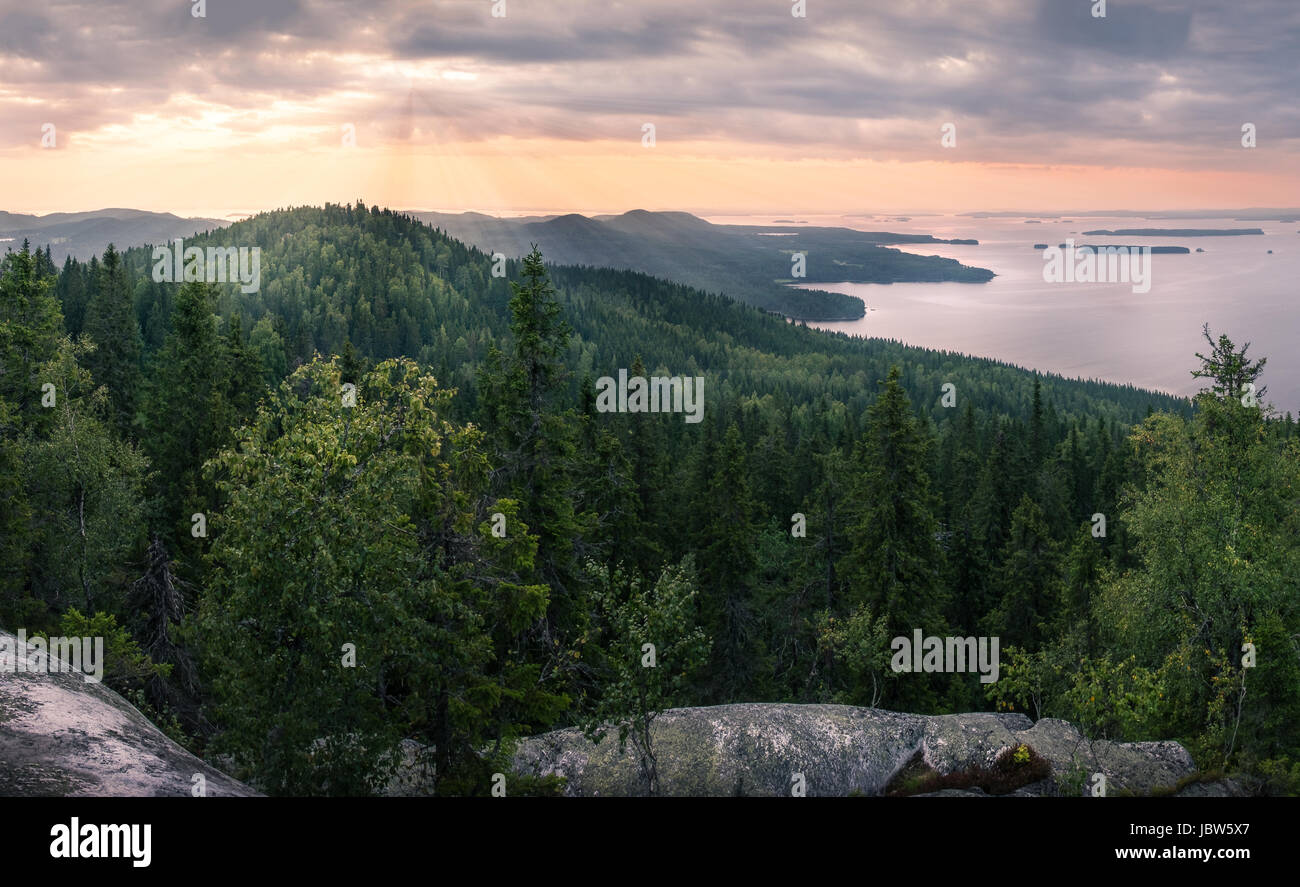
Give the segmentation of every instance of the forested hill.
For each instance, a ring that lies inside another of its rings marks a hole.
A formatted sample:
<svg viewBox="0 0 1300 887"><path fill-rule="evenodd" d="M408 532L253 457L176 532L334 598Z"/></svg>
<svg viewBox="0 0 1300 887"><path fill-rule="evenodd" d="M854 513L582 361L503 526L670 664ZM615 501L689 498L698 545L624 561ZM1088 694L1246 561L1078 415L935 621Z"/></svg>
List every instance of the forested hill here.
<svg viewBox="0 0 1300 887"><path fill-rule="evenodd" d="M349 341L360 355L373 359L407 354L434 369L439 380L473 397L476 371L489 346L508 337L509 280L518 280L518 262L505 262L506 279L492 277L492 258L404 215L374 208L330 205L264 213L211 234L186 241L186 246L261 246L261 291L243 295L233 286L221 286L220 313L227 318L237 312L265 364L276 372L319 353L341 353ZM903 383L911 398L941 424L956 412L939 404L944 382L955 384L960 403L1023 420L1031 410L1033 374L995 361L808 329L732 300L633 272L560 266L552 274L573 331L568 364L574 394L584 375L611 375L640 355L647 368L706 377L711 401L724 395L771 395L790 405L809 404L824 396L845 405L849 416L857 417L871 401L892 363L904 366ZM1187 401L1133 387L1043 375L1044 398L1062 418L1086 416L1130 424L1150 410L1185 410ZM162 347L174 285L150 282L150 248L129 249L124 258L134 278L135 300L146 351ZM79 332L79 305L66 308L72 332Z"/></svg>
<svg viewBox="0 0 1300 887"><path fill-rule="evenodd" d="M1183 739L1202 769L1242 768L1268 790L1300 791L1300 677L1287 651L1300 629L1294 577L1300 574L1300 433L1253 398L1263 365L1222 334L1186 364L1207 382L1194 404L1128 387L1042 376L995 362L812 331L730 300L628 271L546 266L536 251L495 278L489 257L402 215L356 205L269 212L187 245L261 248L260 285L153 282L147 248L56 268L48 251L7 253L0 267L0 628L110 638L106 681L189 747L236 763L234 775L271 794L380 792L405 738L431 750L437 793L485 794L514 738L562 727L620 725L645 754L653 713L676 707L761 701L839 703L926 714L995 709L1068 719L1093 739ZM602 410L594 381L620 372L702 378L703 416ZM999 678L970 670L902 669L891 649L916 633L1001 643Z"/></svg>
<svg viewBox="0 0 1300 887"><path fill-rule="evenodd" d="M721 294L792 318L808 320L854 320L864 316L863 302L846 294L816 289L792 288L795 254L803 256L800 283L880 283L928 281L953 281L979 285L993 278L993 272L934 255L928 256L887 248L886 244L966 243L977 246L976 241L945 241L926 235L858 231L850 228L797 225L748 226L715 224L687 213L632 210L621 215L587 217L577 214L504 220L476 213L453 214L418 212L411 216L484 251L518 259L536 246L554 264L607 267L644 272L659 278Z"/></svg>

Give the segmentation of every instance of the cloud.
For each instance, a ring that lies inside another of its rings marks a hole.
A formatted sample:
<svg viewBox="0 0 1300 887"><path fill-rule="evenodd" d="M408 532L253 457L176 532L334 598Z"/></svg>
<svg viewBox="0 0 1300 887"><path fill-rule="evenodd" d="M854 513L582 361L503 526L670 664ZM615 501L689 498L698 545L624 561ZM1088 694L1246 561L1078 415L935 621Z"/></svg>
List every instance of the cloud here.
<svg viewBox="0 0 1300 887"><path fill-rule="evenodd" d="M74 144L129 147L133 133L155 147L206 135L217 145L280 147L298 138L307 150L348 121L374 146L405 145L422 138L465 145L501 137L639 141L643 121L657 124L661 148L685 140L695 149L833 158L914 159L1232 169L1246 162L1238 141L1242 122L1255 122L1263 150L1249 162L1293 166L1300 140L1295 58L1300 57L1300 5L1290 0L1147 2L1109 0L1105 19L1091 16L1092 0L990 0L986 2L809 0L807 18L793 18L785 0L667 0L651 3L611 3L606 0L507 0L507 17L493 18L490 0L405 3L394 0L208 0L205 20L192 17L189 2L53 2L33 13L14 0L0 0L0 85L0 148L35 144L41 122L54 121ZM958 152L941 148L938 128L949 121L957 125Z"/></svg>
<svg viewBox="0 0 1300 887"><path fill-rule="evenodd" d="M1113 0L1105 5L1105 16L1093 16L1094 0L1039 0L1032 30L1060 51L1096 51L1140 61L1156 61L1180 55L1188 46L1193 13L1184 6L1167 9Z"/></svg>

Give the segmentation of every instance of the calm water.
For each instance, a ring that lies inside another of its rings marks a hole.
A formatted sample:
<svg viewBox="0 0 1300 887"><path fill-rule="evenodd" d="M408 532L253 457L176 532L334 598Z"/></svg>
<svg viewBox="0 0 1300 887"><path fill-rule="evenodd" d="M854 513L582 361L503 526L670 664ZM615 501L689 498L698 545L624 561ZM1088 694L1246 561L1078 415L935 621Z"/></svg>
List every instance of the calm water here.
<svg viewBox="0 0 1300 887"><path fill-rule="evenodd" d="M1095 217L1027 224L1021 219L975 219L953 216L914 216L908 223L876 218L785 216L818 224L837 224L862 230L928 233L941 238L978 238L979 246L900 246L922 255L939 255L994 271L998 276L987 284L843 284L822 287L860 297L868 310L861 321L816 324L822 328L983 356L1072 377L1096 378L1189 395L1200 387L1189 371L1198 364L1194 352L1207 350L1200 328L1207 322L1215 336L1224 331L1236 343L1251 342L1250 357L1268 357L1263 380L1269 388L1265 399L1281 411L1300 411L1300 224L1212 219L1155 220ZM1034 242L1061 244L1069 236L1077 242L1185 246L1193 251L1186 255L1153 255L1150 292L1134 293L1130 284L1044 283L1042 251L1032 249ZM1083 230L1134 228L1242 228L1263 228L1265 236L1197 237L1082 237Z"/></svg>

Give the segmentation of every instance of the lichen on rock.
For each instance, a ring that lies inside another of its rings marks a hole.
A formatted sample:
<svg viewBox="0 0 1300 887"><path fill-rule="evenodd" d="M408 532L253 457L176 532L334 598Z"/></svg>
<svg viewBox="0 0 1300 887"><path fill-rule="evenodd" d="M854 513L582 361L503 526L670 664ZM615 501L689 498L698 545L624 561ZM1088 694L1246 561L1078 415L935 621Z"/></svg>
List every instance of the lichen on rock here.
<svg viewBox="0 0 1300 887"><path fill-rule="evenodd" d="M1022 714L978 713L928 716L849 706L752 703L667 710L655 719L651 730L662 794L677 796L788 796L800 775L808 796L878 795L918 755L928 770L941 775L996 768L1003 754L1024 745L1050 764L1050 775L1011 792L1023 796L1059 794L1068 773L1104 773L1111 793L1151 794L1170 790L1196 772L1189 753L1176 742L1117 742L1088 740L1070 723L1047 718L1035 723ZM629 796L643 793L631 747L620 753L616 737L594 744L574 727L520 740L513 759L516 772L533 776L559 775L566 778L565 794L572 796ZM980 788L945 789L938 794L984 795ZM1202 784L1194 792L1203 794L1217 789Z"/></svg>

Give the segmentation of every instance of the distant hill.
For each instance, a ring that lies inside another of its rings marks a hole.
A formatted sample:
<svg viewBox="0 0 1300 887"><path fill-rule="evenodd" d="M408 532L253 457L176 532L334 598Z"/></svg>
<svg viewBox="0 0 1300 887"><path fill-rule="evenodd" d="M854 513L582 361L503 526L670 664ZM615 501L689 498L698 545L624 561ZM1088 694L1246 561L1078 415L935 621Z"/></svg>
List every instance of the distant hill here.
<svg viewBox="0 0 1300 887"><path fill-rule="evenodd" d="M217 310L227 319L239 313L246 330L265 319L266 329L250 340L275 337L284 344L280 358L291 366L316 352L341 353L349 341L361 356L376 360L404 354L422 361L445 386L461 390L466 419L473 417L478 371L491 345L508 342L510 282L519 280L520 262L507 260L504 278L493 277L491 257L400 212L355 206L328 205L262 213L214 234L195 238L193 246L244 244L262 247L261 291L247 295L224 283ZM826 398L844 404L849 416L860 416L875 399L878 383L895 363L908 367L906 388L937 425L953 419L933 393L952 381L975 408L1028 420L1035 373L993 360L810 329L721 296L635 272L608 268L611 262L596 255L589 266L551 265L551 277L574 333L571 349L573 397L585 373L595 378L641 357L646 367L708 375L714 398L779 396L786 403L812 405ZM1140 421L1149 408L1186 412L1187 400L1126 385L1040 374L1044 392L1061 417L1100 416L1126 424ZM126 253L147 350L161 347L175 284L151 282L149 251L139 247ZM601 226L595 219L560 217L566 226ZM615 242L626 242L616 227L597 227Z"/></svg>
<svg viewBox="0 0 1300 887"><path fill-rule="evenodd" d="M208 231L228 225L228 221L203 218L183 218L170 213L160 213L124 208L109 208L89 212L53 213L39 216L0 211L0 250L20 247L24 239L29 240L34 248L50 247L53 260L60 265L68 255L82 261L99 254L111 243L120 249L148 243L159 243L177 237L187 237L197 232Z"/></svg>
<svg viewBox="0 0 1300 887"><path fill-rule="evenodd" d="M856 319L864 314L861 300L842 294L792 288L789 283L873 283L953 281L981 283L993 278L993 272L936 256L922 256L887 248L887 244L977 243L969 240L947 241L924 235L857 231L841 227L716 225L685 212L655 212L635 210L623 214L588 217L576 214L503 219L477 213L450 214L418 211L408 214L490 254L500 252L511 258L521 257L537 243L549 262L638 271L726 296L804 321ZM792 279L792 253L806 254L805 277Z"/></svg>

